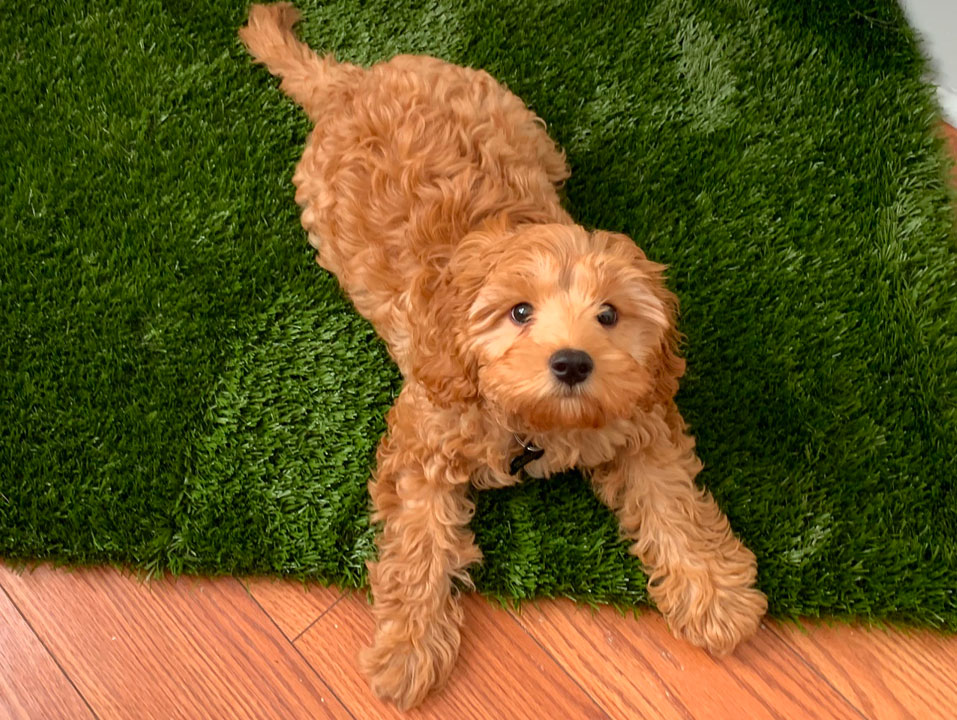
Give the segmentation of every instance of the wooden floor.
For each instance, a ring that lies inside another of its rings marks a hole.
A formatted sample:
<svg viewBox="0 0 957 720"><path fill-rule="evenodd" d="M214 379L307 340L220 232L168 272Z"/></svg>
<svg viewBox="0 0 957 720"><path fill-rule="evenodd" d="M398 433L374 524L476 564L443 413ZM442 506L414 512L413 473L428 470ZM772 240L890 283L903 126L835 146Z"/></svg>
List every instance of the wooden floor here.
<svg viewBox="0 0 957 720"><path fill-rule="evenodd" d="M112 569L57 570L44 566L20 574L0 565L0 718L59 718L355 718L362 720L402 716L372 696L356 667L356 651L370 640L374 626L365 596L270 579L190 578L156 580L146 583ZM533 719L584 718L754 719L763 718L957 718L957 639L922 630L908 633L815 625L806 630L770 621L730 658L718 660L673 638L658 614L649 610L637 619L606 608L594 611L554 600L527 607L519 614L468 596L461 658L449 687L408 717Z"/></svg>
<svg viewBox="0 0 957 720"><path fill-rule="evenodd" d="M45 566L20 574L0 564L0 718L136 718L352 718L368 720L401 716L372 696L356 667L356 653L372 636L372 618L365 596L265 579L199 578L163 579L146 584L113 569L57 570ZM449 686L408 717L450 719L653 718L722 720L841 718L957 718L957 638L926 631L901 632L810 624L804 629L767 620L756 637L729 658L718 660L671 637L657 612L626 618L607 608L592 612L565 602L542 602L517 613L468 596L461 658ZM957 132L947 127L946 133L957 156Z"/></svg>
<svg viewBox="0 0 957 720"><path fill-rule="evenodd" d="M947 142L952 157L957 161L957 129L949 125L944 124L942 128L943 135ZM952 179L954 184L957 185L957 165L956 163L952 169Z"/></svg>

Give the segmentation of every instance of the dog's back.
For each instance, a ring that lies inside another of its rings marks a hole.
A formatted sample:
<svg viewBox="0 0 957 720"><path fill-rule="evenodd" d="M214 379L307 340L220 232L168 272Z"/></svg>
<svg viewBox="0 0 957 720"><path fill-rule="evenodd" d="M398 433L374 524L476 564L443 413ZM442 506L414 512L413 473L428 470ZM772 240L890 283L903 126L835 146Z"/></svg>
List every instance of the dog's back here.
<svg viewBox="0 0 957 720"><path fill-rule="evenodd" d="M402 370L409 327L403 296L414 285L436 281L460 238L493 218L514 225L530 222L571 222L559 202L555 186L569 175L564 157L544 130L544 124L522 102L485 72L452 65L431 57L404 55L366 69L315 54L292 33L299 14L288 3L251 7L249 23L239 34L253 56L282 78L281 89L303 106L315 126L294 176L297 202L302 206L302 223L318 253L318 263L335 274L361 313L370 320L389 345Z"/></svg>

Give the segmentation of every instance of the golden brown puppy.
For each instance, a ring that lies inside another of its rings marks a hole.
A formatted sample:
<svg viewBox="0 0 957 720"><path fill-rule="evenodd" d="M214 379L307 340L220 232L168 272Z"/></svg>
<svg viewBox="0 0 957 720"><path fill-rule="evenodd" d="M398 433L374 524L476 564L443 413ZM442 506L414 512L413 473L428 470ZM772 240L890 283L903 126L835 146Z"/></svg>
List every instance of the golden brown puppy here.
<svg viewBox="0 0 957 720"><path fill-rule="evenodd" d="M281 88L303 107L315 125L294 176L303 225L323 267L334 273L359 310L385 340L406 381L389 417L370 491L382 529L370 575L377 626L373 645L360 659L376 693L408 709L447 679L458 652L462 617L455 584L469 585L468 567L482 558L468 525L474 509L467 490L512 485L522 467L532 476L545 476L575 466L584 469L600 498L613 509L649 575L648 591L676 634L721 655L755 631L766 608L766 598L755 588L756 558L734 535L712 497L694 484L701 466L673 399L685 365L676 353L676 300L663 283L663 266L650 262L627 236L577 226L560 204L555 187L569 175L563 155L544 131L544 123L488 74L426 57L400 56L366 69L318 56L292 34L299 15L289 3L253 7L240 36L256 60L282 79Z"/></svg>

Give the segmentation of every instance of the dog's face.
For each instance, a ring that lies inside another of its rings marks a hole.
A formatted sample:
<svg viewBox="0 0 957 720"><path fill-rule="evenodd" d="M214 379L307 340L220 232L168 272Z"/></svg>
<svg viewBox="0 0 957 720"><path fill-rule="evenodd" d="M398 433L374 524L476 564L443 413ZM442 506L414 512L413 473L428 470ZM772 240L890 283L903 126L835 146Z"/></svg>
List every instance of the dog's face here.
<svg viewBox="0 0 957 720"><path fill-rule="evenodd" d="M650 262L628 237L603 232L591 233L577 226L539 225L506 235L487 233L468 239L452 265L460 296L468 299L457 308L457 345L463 372L470 374L479 395L529 428L539 430L601 427L610 419L628 416L657 392L672 396L684 364L674 355L674 296L664 287L660 265Z"/></svg>

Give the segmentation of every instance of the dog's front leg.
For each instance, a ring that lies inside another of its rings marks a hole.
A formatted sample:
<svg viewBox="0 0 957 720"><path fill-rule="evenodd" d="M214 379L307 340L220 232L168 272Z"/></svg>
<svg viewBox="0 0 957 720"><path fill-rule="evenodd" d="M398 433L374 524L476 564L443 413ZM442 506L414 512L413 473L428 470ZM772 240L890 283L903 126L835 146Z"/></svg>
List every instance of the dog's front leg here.
<svg viewBox="0 0 957 720"><path fill-rule="evenodd" d="M694 480L702 465L694 453L694 441L685 434L676 410L671 411L670 421L649 419L651 441L639 442L637 447L626 449L618 459L594 471L591 479L599 496L616 512L623 532L634 542L631 551L639 557L649 575L648 592L675 634L718 655L725 654L756 631L766 610L766 597L754 587L757 569L754 554L733 535L728 521L709 493L698 488Z"/></svg>
<svg viewBox="0 0 957 720"><path fill-rule="evenodd" d="M376 628L373 646L362 653L361 664L376 694L395 703L402 710L420 703L430 690L444 684L457 657L463 616L454 582L470 584L466 567L482 557L467 526L475 507L467 495L469 475L445 456L423 445L416 428L404 422L402 427L393 427L380 448L376 478L370 487L376 509L376 519L384 523L378 541L379 561L370 565L370 582L373 594Z"/></svg>

